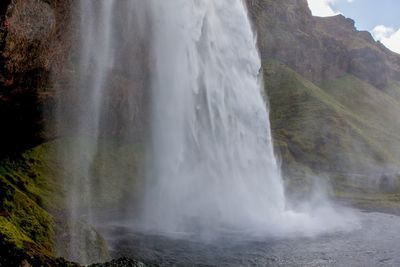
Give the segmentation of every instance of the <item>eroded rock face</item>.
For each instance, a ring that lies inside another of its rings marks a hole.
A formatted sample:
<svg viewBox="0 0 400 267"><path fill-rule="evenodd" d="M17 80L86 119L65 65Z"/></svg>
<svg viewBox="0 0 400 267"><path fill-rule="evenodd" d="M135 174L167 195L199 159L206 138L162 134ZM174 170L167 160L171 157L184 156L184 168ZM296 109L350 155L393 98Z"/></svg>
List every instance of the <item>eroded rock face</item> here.
<svg viewBox="0 0 400 267"><path fill-rule="evenodd" d="M36 39L42 39L49 35L55 26L55 16L54 11L51 6L47 3L39 0L33 0L29 1L16 1L12 9L11 15L8 20L9 33L20 36L20 38L33 40Z"/></svg>
<svg viewBox="0 0 400 267"><path fill-rule="evenodd" d="M370 33L365 31L358 31L355 27L354 21L341 15L324 18L312 16L306 0L280 0L248 0L248 7L256 29L258 33L259 43L261 54L264 61L274 59L285 64L306 78L318 84L322 81L336 78L349 73L383 90L388 84L389 80L400 80L400 55L390 51L381 44L373 39Z"/></svg>
<svg viewBox="0 0 400 267"><path fill-rule="evenodd" d="M36 144L48 136L45 130L46 120L50 116L44 116L44 112L48 112L52 107L54 99L54 85L50 76L59 74L64 65L69 46L66 36L68 36L68 22L70 1L52 0L53 1L33 0L28 1L22 0L12 0L1 2L0 25L0 123L1 127L0 138L1 155L17 151Z"/></svg>
<svg viewBox="0 0 400 267"><path fill-rule="evenodd" d="M341 15L325 18L314 17L316 33L325 35L328 41L337 40L342 47L347 51L347 58L348 66L347 73L352 74L378 88L383 89L388 85L389 80L400 80L400 63L399 65L400 55L390 51L380 43L375 41L370 33L366 31L357 31L354 21ZM343 57L343 54L338 54L337 57Z"/></svg>

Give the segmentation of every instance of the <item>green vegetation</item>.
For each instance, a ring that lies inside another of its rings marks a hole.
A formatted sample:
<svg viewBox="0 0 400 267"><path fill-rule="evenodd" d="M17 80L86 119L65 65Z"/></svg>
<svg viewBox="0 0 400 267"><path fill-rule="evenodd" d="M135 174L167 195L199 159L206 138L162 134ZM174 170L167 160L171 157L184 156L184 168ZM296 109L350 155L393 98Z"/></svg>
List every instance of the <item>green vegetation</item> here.
<svg viewBox="0 0 400 267"><path fill-rule="evenodd" d="M283 64L275 61L269 61L264 66L264 75L266 91L269 97L271 109L270 117L275 144L282 161L284 174L287 178L288 190L295 192L301 191L306 192L315 176L324 177L332 183L337 197L346 198L353 194L352 202L356 203L356 198L378 199L382 201L398 199L397 194L393 199L393 193L380 192L381 175L388 174L392 188L398 188L399 180L397 173L400 162L400 138L397 134L400 129L396 114L400 114L400 103L388 93L380 90L353 76L347 75L334 80L324 82L319 86L312 83ZM393 86L389 92L397 92L398 87ZM374 201L367 202L373 205Z"/></svg>
<svg viewBox="0 0 400 267"><path fill-rule="evenodd" d="M14 244L19 248L23 248L24 243L26 242L33 243L32 239L29 238L25 233L21 231L11 222L6 218L4 217L0 217L0 231L2 235L6 241Z"/></svg>
<svg viewBox="0 0 400 267"><path fill-rule="evenodd" d="M50 167L51 162L48 161L51 153L51 144L44 144L25 153L19 157L4 159L0 164L0 193L1 200L0 209L1 213L0 222L0 229L6 240L13 243L19 248L25 248L34 253L40 252L49 255L54 252L54 239L53 218L47 210L51 210L57 208L61 200L59 182L53 178L57 176L50 176L49 173L55 167Z"/></svg>
<svg viewBox="0 0 400 267"><path fill-rule="evenodd" d="M132 195L132 187L140 188L142 179L137 179L132 186L125 185L126 177L134 175L138 177L141 172L140 166L143 161L143 146L135 144L119 144L110 141L102 140L90 170L81 170L78 165L75 171L63 164L64 159L70 163L81 163L88 160L92 142L86 138L66 138L42 144L25 152L21 155L3 159L0 163L0 231L1 239L34 255L54 255L55 249L55 241L65 234L59 236L55 233L64 233L69 227L66 223L64 215L66 211L66 186L65 181L72 181L72 176L83 177L87 175L94 175L98 180L99 188L108 188L105 192L97 190L93 202L97 203L97 207L105 208L123 200L128 195ZM93 243L94 247L98 245L100 253L107 255L105 241L91 227L83 222L75 222L81 225L82 235L87 234L92 237L87 241ZM75 149L80 153L71 153L74 158L63 158L62 154L57 154L59 148L66 149ZM61 246L56 249L62 251L66 249ZM64 244L63 240L58 240L60 244ZM82 200L82 206L86 203Z"/></svg>

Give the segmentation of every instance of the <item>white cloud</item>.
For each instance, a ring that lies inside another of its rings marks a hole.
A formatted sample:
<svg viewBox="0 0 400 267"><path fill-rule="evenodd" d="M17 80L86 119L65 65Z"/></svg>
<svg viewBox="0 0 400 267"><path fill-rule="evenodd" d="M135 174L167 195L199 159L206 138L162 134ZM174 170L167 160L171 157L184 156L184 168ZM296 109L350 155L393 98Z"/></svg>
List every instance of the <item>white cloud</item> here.
<svg viewBox="0 0 400 267"><path fill-rule="evenodd" d="M342 13L333 10L332 5L333 4L339 0L308 0L308 4L311 10L313 15L316 16L324 17L337 15ZM347 0L348 3L352 3L356 0Z"/></svg>
<svg viewBox="0 0 400 267"><path fill-rule="evenodd" d="M384 26L385 25L377 25L372 31L372 33L375 38L375 39L380 41L387 47L391 50L395 52L400 53L400 30L399 28L396 32L393 28Z"/></svg>
<svg viewBox="0 0 400 267"><path fill-rule="evenodd" d="M318 16L322 17L333 16L339 14L339 13L334 11L331 5L337 0L308 0L308 4L314 16ZM347 1L351 1L353 0L349 0Z"/></svg>
<svg viewBox="0 0 400 267"><path fill-rule="evenodd" d="M395 52L400 53L400 29L396 30L390 27L387 27L383 25L378 25L371 31L376 40L380 41L387 47L391 50ZM314 16L318 16L323 17L332 16L340 14L340 12L336 12L332 7L335 2L340 0L308 0L308 4ZM348 3L352 3L356 0L347 0Z"/></svg>

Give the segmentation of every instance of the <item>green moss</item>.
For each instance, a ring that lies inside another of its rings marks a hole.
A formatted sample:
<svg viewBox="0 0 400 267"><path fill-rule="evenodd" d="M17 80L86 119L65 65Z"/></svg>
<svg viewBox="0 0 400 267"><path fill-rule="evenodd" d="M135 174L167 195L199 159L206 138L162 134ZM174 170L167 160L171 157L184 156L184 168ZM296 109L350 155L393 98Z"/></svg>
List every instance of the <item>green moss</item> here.
<svg viewBox="0 0 400 267"><path fill-rule="evenodd" d="M48 143L32 149L17 157L3 159L0 163L0 193L0 198L1 224L2 222L1 232L10 241L20 248L22 246L34 253L38 253L51 255L54 250L54 225L53 218L47 210L59 210L63 197L60 182L51 175L52 171L55 175L55 169L50 160L54 144Z"/></svg>
<svg viewBox="0 0 400 267"><path fill-rule="evenodd" d="M12 195L8 201L3 199L1 207L5 216L0 217L1 219L1 233L10 241L14 242L17 247L26 246L28 250L35 248L33 252L38 252L46 254L51 254L53 251L53 242L54 238L53 225L53 220L49 213L48 213L35 202L26 195L17 189L8 190Z"/></svg>
<svg viewBox="0 0 400 267"><path fill-rule="evenodd" d="M18 228L14 223L9 221L8 219L4 217L0 217L0 232L4 237L6 241L15 244L17 248L23 248L25 242L32 243L33 243L33 240L31 239L19 229Z"/></svg>
<svg viewBox="0 0 400 267"><path fill-rule="evenodd" d="M10 222L14 223L17 227L33 241L41 247L47 251L52 252L54 235L53 228L53 221L52 216L42 208L35 202L22 193L18 191L16 191L12 202L8 202L10 217Z"/></svg>

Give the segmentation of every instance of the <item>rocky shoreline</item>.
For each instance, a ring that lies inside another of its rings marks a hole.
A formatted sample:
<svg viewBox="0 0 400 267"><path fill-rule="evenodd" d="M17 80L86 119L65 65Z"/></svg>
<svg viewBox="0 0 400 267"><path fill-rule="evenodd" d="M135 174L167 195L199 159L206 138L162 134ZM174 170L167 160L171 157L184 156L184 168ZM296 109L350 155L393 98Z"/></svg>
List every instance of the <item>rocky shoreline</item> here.
<svg viewBox="0 0 400 267"><path fill-rule="evenodd" d="M83 265L68 261L63 258L54 258L49 256L41 255L31 255L27 252L14 246L14 245L6 241L2 238L0 238L0 266L11 267L52 267L56 266L61 267L82 267ZM150 266L138 261L128 258L123 257L119 259L115 259L105 263L100 263L88 265L86 266L90 267L145 267Z"/></svg>

